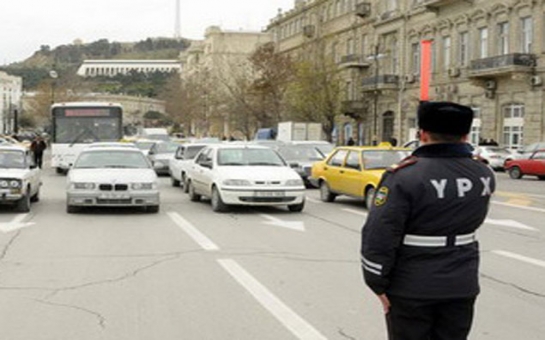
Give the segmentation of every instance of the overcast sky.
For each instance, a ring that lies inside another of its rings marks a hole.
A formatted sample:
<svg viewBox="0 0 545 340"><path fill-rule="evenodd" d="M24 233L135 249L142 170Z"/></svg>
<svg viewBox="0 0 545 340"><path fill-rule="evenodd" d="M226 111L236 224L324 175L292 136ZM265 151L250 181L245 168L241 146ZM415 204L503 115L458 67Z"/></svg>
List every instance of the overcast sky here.
<svg viewBox="0 0 545 340"><path fill-rule="evenodd" d="M150 37L173 37L175 29L175 0L0 0L0 65L23 60L30 56L43 45L55 46L72 43L76 39L81 39L85 42L90 42L105 38L112 42L138 41ZM294 0L181 0L181 36L192 39L202 39L206 26L217 25L227 30L260 30L265 27L281 7L285 11L293 8Z"/></svg>

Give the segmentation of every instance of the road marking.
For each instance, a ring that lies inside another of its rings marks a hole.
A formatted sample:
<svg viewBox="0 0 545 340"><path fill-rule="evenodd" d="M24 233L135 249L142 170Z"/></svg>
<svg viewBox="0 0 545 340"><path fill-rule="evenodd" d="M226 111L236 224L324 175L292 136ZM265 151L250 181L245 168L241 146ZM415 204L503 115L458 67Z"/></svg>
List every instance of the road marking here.
<svg viewBox="0 0 545 340"><path fill-rule="evenodd" d="M176 224L184 231L200 246L207 251L218 251L220 248L207 237L196 228L189 222L176 212L168 212L167 214L173 221Z"/></svg>
<svg viewBox="0 0 545 340"><path fill-rule="evenodd" d="M3 233L7 233L33 225L34 224L36 223L31 222L22 222L31 214L28 213L24 214L19 214L14 217L11 221L3 223L0 223L0 229Z"/></svg>
<svg viewBox="0 0 545 340"><path fill-rule="evenodd" d="M343 208L345 209L341 209L344 211L358 215L359 215L363 217L367 218L368 214L367 212L357 210L348 208Z"/></svg>
<svg viewBox="0 0 545 340"><path fill-rule="evenodd" d="M545 198L545 195L534 194L524 193L511 192L501 191L496 191L495 194L499 196L509 197L522 198L528 197L539 198Z"/></svg>
<svg viewBox="0 0 545 340"><path fill-rule="evenodd" d="M494 204L505 206L522 209L527 210L540 212L544 212L545 214L545 209L538 208L525 206L515 205L507 203L492 201L493 205Z"/></svg>
<svg viewBox="0 0 545 340"><path fill-rule="evenodd" d="M267 310L279 321L299 339L306 340L324 340L327 338L303 319L280 300L235 261L230 259L222 259L218 261L223 268L241 285Z"/></svg>
<svg viewBox="0 0 545 340"><path fill-rule="evenodd" d="M299 231L305 231L305 227L304 222L300 221L286 221L282 220L270 215L264 214L259 214L263 217L269 221L265 222L267 224L280 227L294 230Z"/></svg>
<svg viewBox="0 0 545 340"><path fill-rule="evenodd" d="M306 200L312 203L317 204L322 203L322 201L320 200L316 200L318 199L311 198L307 196L306 195Z"/></svg>
<svg viewBox="0 0 545 340"><path fill-rule="evenodd" d="M524 230L537 231L539 230L535 228L534 228L513 220L497 220L486 218L488 219L485 219L484 223L489 224L503 226L515 228Z"/></svg>
<svg viewBox="0 0 545 340"><path fill-rule="evenodd" d="M491 252L493 253L502 256L514 259L531 264L545 268L545 261L535 259L514 253L509 252L500 250L495 250Z"/></svg>

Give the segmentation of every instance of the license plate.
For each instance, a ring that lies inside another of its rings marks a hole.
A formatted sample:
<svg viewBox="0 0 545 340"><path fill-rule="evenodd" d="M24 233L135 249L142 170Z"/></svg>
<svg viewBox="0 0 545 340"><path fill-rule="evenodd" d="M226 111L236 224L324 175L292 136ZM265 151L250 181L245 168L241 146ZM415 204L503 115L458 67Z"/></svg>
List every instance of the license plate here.
<svg viewBox="0 0 545 340"><path fill-rule="evenodd" d="M285 196L285 192L279 191L256 191L255 194L255 196L260 197L281 197Z"/></svg>
<svg viewBox="0 0 545 340"><path fill-rule="evenodd" d="M118 194L110 193L108 194L101 194L99 195L99 199L128 199L129 197L128 195L124 194Z"/></svg>

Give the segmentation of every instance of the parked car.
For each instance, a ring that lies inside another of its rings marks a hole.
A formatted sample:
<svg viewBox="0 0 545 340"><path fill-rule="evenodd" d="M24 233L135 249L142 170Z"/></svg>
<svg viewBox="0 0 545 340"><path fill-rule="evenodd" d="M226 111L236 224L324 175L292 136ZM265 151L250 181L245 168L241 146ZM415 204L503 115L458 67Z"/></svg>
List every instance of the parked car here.
<svg viewBox="0 0 545 340"><path fill-rule="evenodd" d="M480 157L495 170L503 170L506 160L512 155L508 148L497 146L479 146L474 149L473 154Z"/></svg>
<svg viewBox="0 0 545 340"><path fill-rule="evenodd" d="M136 145L134 143L126 142L94 142L85 147L88 148L93 148L114 147L118 147L125 148L138 149Z"/></svg>
<svg viewBox="0 0 545 340"><path fill-rule="evenodd" d="M104 147L102 148L90 148L82 150L69 172L67 178L67 194L66 209L68 213L74 213L83 207L106 206L143 207L149 212L155 213L159 212L160 200L157 180L157 176L149 161L140 150L120 147Z"/></svg>
<svg viewBox="0 0 545 340"><path fill-rule="evenodd" d="M30 152L24 147L8 145L0 145L0 203L14 205L16 210L20 212L26 212L30 211L31 203L39 201L41 181L40 174L40 170L33 162Z"/></svg>
<svg viewBox="0 0 545 340"><path fill-rule="evenodd" d="M150 159L151 163L157 174L169 174L169 166L170 160L174 158L174 155L180 143L170 142L156 142L150 149L148 153L148 158Z"/></svg>
<svg viewBox="0 0 545 340"><path fill-rule="evenodd" d="M323 160L326 156L317 148L311 144L304 144L287 143L283 144L280 144L274 148L283 158L302 178L306 186L311 186L309 179L311 172L312 166L315 162Z"/></svg>
<svg viewBox="0 0 545 340"><path fill-rule="evenodd" d="M148 155L150 150L155 143L157 143L157 141L156 140L140 139L136 139L134 142L134 143L138 149L140 149L143 154L147 156Z"/></svg>
<svg viewBox="0 0 545 340"><path fill-rule="evenodd" d="M296 141L290 142L294 145L303 145L312 146L316 148L325 156L329 155L334 149L335 145L327 141L315 140L317 141Z"/></svg>
<svg viewBox="0 0 545 340"><path fill-rule="evenodd" d="M200 150L210 144L197 143L193 144L189 143L190 144L183 144L178 147L175 153L174 158L169 160L169 173L171 177L171 182L172 186L178 186L182 185L185 193L187 193L187 185L186 181L188 168Z"/></svg>
<svg viewBox="0 0 545 340"><path fill-rule="evenodd" d="M509 157L507 157L506 161L517 159L528 159L535 151L545 149L545 141L541 142L539 142L530 144L523 147L519 149L514 151Z"/></svg>
<svg viewBox="0 0 545 340"><path fill-rule="evenodd" d="M358 198L363 199L367 207L371 206L372 200L377 187L383 173L388 167L397 163L409 155L410 149L393 147L387 143L376 147L370 146L344 146L338 147L324 160L313 164L311 175L312 179L320 189L320 197L323 202L333 202L338 195L346 195Z"/></svg>
<svg viewBox="0 0 545 340"><path fill-rule="evenodd" d="M299 212L303 210L305 202L305 187L301 178L275 151L268 147L249 144L245 145L237 144L218 144L208 146L200 151L188 170L188 188L191 201L198 201L203 196L210 197L213 211L219 212L226 211L230 205L272 206L286 205L290 211Z"/></svg>
<svg viewBox="0 0 545 340"><path fill-rule="evenodd" d="M521 159L510 160L506 162L505 166L505 170L508 172L510 177L514 179L519 179L526 175L537 176L541 180L545 180L545 149L537 150L538 151L533 152L529 158Z"/></svg>

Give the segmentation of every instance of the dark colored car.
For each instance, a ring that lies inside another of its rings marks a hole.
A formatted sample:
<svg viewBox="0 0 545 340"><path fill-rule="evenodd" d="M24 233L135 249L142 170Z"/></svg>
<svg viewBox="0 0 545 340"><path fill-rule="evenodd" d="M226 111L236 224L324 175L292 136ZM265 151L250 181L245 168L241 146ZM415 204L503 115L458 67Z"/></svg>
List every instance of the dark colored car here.
<svg viewBox="0 0 545 340"><path fill-rule="evenodd" d="M537 176L541 180L545 180L545 149L537 150L538 151L533 152L529 158L510 160L506 162L505 169L509 174L511 178L515 179L519 179L526 175Z"/></svg>

